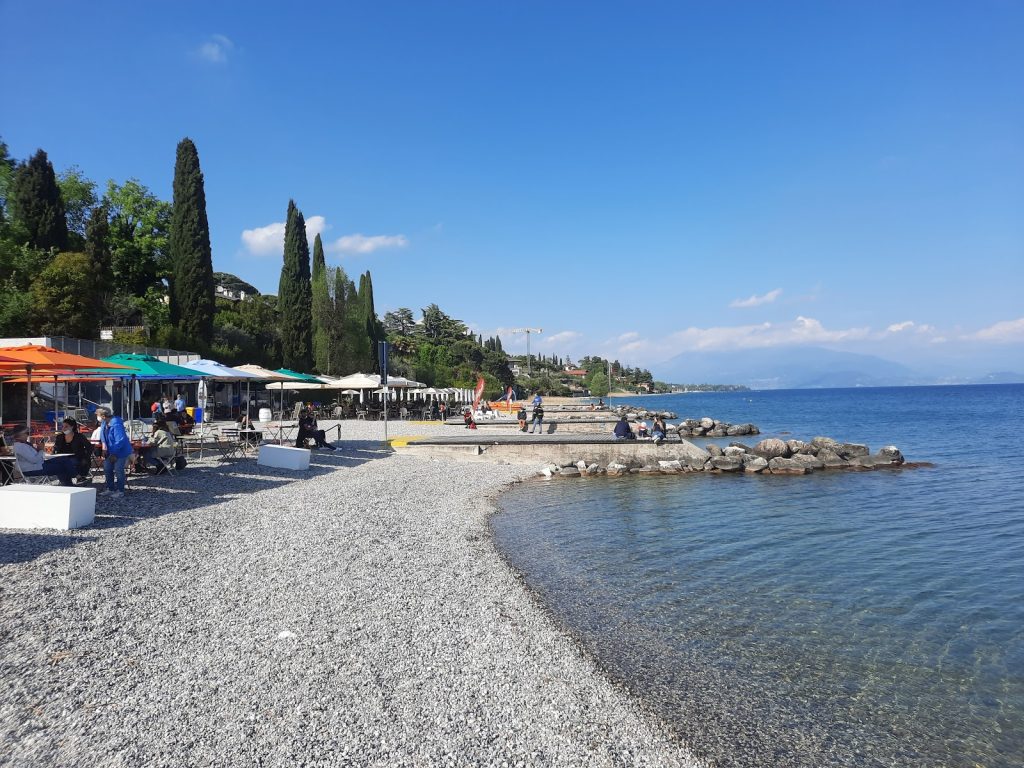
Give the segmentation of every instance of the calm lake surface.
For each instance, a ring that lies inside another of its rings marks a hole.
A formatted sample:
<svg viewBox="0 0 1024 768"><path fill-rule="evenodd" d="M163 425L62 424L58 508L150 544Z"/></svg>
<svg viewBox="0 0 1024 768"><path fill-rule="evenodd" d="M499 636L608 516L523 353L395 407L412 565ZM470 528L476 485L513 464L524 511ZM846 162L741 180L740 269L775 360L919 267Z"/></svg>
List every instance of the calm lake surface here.
<svg viewBox="0 0 1024 768"><path fill-rule="evenodd" d="M567 628L596 656L607 670L665 718L695 753L718 765L811 766L1022 766L1024 756L1024 385L714 393L614 400L677 412L680 418L704 416L759 425L762 436L806 439L822 434L877 448L895 443L909 460L934 462L934 468L895 471L815 473L807 476L687 475L538 481L522 484L504 495L492 524L498 547Z"/></svg>

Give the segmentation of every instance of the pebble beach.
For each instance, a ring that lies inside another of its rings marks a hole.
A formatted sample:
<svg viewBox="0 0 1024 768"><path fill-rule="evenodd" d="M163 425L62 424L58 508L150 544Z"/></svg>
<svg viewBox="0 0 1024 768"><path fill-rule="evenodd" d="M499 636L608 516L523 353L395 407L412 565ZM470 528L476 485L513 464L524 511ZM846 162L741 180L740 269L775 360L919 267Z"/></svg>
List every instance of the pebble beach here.
<svg viewBox="0 0 1024 768"><path fill-rule="evenodd" d="M498 492L535 472L537 466L447 462L394 454L382 447L383 424L347 421L336 452L314 451L310 472L299 475L257 466L254 460L195 462L176 477L145 477L121 500L98 499L96 525L71 532L0 530L0 764L15 766L349 765L386 766L697 766L681 742L605 676L506 565L492 544L487 522ZM439 433L441 426L393 423L391 434Z"/></svg>

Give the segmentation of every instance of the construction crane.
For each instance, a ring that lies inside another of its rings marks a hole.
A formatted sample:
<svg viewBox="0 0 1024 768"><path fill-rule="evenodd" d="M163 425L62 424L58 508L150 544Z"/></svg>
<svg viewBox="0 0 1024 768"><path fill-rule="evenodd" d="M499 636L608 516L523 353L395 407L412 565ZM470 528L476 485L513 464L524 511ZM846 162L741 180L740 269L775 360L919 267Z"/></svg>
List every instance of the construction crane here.
<svg viewBox="0 0 1024 768"><path fill-rule="evenodd" d="M534 333L541 334L543 329L539 328L516 328L514 329L508 329L508 333L518 334L522 333L526 334L527 344L527 356L528 376L532 376L532 371L530 349L530 335Z"/></svg>

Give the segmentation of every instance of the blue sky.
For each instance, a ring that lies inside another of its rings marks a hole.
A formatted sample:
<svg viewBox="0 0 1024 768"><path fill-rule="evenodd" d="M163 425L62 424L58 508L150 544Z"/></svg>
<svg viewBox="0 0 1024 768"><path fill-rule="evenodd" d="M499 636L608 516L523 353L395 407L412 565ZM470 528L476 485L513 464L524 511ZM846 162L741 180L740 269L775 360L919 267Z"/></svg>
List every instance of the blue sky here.
<svg viewBox="0 0 1024 768"><path fill-rule="evenodd" d="M520 325L544 328L533 349L563 355L602 354L649 367L687 350L818 344L929 366L956 359L981 371L1024 367L1024 3L981 0L975 2L691 3L322 3L287 8L281 3L4 3L2 136L19 159L42 146L59 170L74 163L99 183L135 177L169 200L176 142L188 134L198 146L205 177L215 266L275 293L280 268L279 230L290 197L322 232L331 260L352 274L372 270L378 311L434 303L486 334ZM524 344L505 333L506 348Z"/></svg>

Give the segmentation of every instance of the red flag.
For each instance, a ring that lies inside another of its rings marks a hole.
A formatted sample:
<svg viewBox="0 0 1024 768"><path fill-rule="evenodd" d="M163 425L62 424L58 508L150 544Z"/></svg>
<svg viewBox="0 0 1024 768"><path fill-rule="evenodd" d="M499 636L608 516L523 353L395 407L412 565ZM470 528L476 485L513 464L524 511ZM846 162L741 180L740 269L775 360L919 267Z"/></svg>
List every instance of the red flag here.
<svg viewBox="0 0 1024 768"><path fill-rule="evenodd" d="M475 391L475 396L472 407L474 413L477 409L481 399L485 384L484 377L479 376Z"/></svg>

